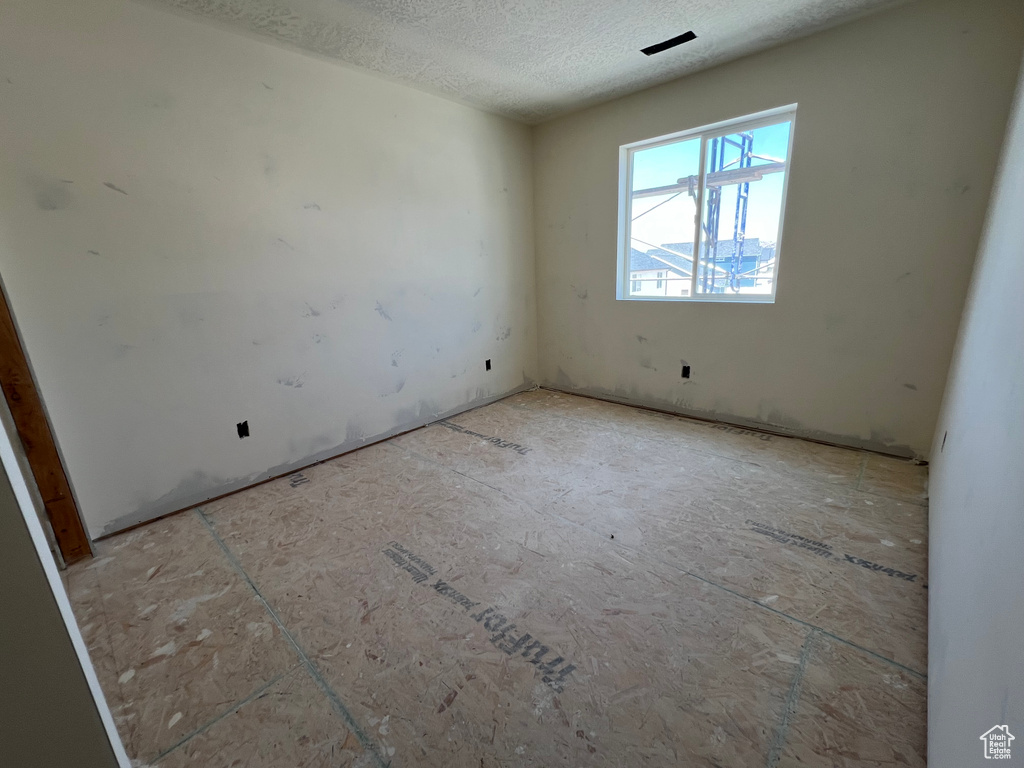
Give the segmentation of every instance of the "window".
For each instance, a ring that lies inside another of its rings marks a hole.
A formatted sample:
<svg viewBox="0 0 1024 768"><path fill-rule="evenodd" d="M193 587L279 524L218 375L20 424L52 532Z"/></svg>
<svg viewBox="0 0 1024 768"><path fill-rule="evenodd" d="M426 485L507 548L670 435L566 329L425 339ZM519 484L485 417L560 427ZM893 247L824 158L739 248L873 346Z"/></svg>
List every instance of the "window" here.
<svg viewBox="0 0 1024 768"><path fill-rule="evenodd" d="M620 147L619 245L617 299L772 302L775 298L783 219L796 109L794 105L758 114ZM634 271L657 270L656 289L662 289L665 276L669 287L658 295L643 294Z"/></svg>

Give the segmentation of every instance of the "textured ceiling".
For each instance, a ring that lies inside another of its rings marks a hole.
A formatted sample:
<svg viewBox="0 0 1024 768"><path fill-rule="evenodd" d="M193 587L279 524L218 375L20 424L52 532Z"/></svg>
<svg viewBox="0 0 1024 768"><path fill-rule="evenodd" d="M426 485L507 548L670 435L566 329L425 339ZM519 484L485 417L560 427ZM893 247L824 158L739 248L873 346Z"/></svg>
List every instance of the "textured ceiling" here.
<svg viewBox="0 0 1024 768"><path fill-rule="evenodd" d="M340 60L531 124L571 110L636 91L794 38L893 3L889 0L159 0L164 4L261 34L329 58ZM649 58L638 50L693 29L699 39Z"/></svg>

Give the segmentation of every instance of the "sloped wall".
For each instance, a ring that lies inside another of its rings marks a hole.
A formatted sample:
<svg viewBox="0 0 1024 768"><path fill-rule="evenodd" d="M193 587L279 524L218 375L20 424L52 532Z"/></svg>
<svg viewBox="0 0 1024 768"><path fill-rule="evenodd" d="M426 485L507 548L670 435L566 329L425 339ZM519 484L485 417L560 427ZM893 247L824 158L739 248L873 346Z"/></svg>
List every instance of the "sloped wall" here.
<svg viewBox="0 0 1024 768"><path fill-rule="evenodd" d="M1024 663L1020 651L1024 627L1024 599L1020 563L1024 540L1024 302L1021 292L1024 281L1024 69L985 233L978 257L937 432L930 471L929 676L929 766L956 768L986 764L979 737L995 725L1007 725L1016 739L1010 747L1018 760L1024 741Z"/></svg>

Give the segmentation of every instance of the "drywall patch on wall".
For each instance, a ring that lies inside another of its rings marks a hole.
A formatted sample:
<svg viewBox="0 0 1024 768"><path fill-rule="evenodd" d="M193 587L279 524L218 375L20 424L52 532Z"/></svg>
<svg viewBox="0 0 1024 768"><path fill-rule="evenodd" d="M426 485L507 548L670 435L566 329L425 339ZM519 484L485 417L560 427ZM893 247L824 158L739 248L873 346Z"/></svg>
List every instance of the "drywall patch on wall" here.
<svg viewBox="0 0 1024 768"><path fill-rule="evenodd" d="M1024 6L1017 0L991 0L983 3L933 0L905 5L768 51L537 126L535 133L537 272L541 382L571 391L627 398L633 402L674 411L683 395L691 412L742 423L768 423L844 444L921 457L928 454L945 376L984 216L1024 40ZM793 103L798 103L776 303L770 305L615 301L619 146ZM674 361L684 359L692 365L691 384L683 384ZM586 285L587 301L575 291Z"/></svg>
<svg viewBox="0 0 1024 768"><path fill-rule="evenodd" d="M56 179L48 180L34 178L29 180L28 187L34 188L36 204L41 211L59 211L69 208L72 203L72 194L70 186L71 182Z"/></svg>
<svg viewBox="0 0 1024 768"><path fill-rule="evenodd" d="M5 1L0 39L5 69L19 85L4 92L6 118L0 125L0 269L89 530L95 535L197 502L263 477L415 424L418 413L445 413L522 388L537 363L530 129L508 120L144 4L122 0ZM493 334L470 331L483 310L500 321ZM237 423L248 422L251 436L239 441Z"/></svg>

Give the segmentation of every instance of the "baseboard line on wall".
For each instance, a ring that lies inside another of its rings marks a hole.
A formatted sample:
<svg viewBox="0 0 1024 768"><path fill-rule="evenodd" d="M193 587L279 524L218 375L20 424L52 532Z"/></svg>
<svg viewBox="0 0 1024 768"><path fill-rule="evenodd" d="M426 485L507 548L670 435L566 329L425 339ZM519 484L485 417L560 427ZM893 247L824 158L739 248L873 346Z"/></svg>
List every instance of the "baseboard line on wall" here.
<svg viewBox="0 0 1024 768"><path fill-rule="evenodd" d="M683 411L673 411L606 395L570 390L548 385L538 385L539 389L616 404L679 418L769 435L804 440L813 443L910 461L919 465L927 466L929 462L916 456L909 456L905 453L891 452L874 448L824 439L795 431L788 431L771 425L718 419Z"/></svg>
<svg viewBox="0 0 1024 768"><path fill-rule="evenodd" d="M401 425L369 438L365 438L347 447L343 445L341 449L331 455L291 466L285 471L232 488L216 495L199 499L184 506L151 516L146 517L129 522L124 518L109 524L99 536L91 537L91 541L100 541L168 517L190 511L198 507L297 473L309 468L331 461L352 452L422 428L461 414L467 413L523 392L538 389L538 384L528 381L506 392L473 401L441 413L432 415L430 419ZM127 518L137 517L140 513L136 512Z"/></svg>

